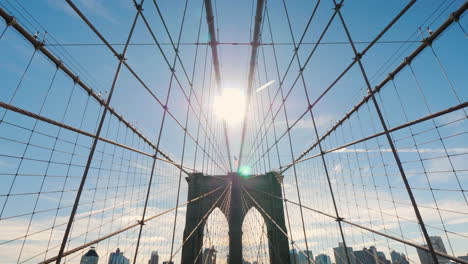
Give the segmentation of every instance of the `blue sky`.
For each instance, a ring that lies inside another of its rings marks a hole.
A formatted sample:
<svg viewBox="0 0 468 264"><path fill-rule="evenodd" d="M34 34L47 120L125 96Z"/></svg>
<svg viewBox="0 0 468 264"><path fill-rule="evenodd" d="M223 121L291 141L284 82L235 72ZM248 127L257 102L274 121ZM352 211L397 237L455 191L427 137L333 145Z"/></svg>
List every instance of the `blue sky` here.
<svg viewBox="0 0 468 264"><path fill-rule="evenodd" d="M46 255L41 252L60 243L64 223L69 214L92 141L88 138L1 108L0 136L0 205L4 208L0 217L0 230L8 235L2 239L2 256L0 263L36 262L56 254L57 247ZM448 253L457 256L466 255L468 205L464 198L468 187L466 157L466 108L392 133L394 141L430 234L442 236ZM161 135L161 149L177 162L181 163L184 132L175 120L185 123L189 85L192 81L198 101L193 100L189 114L183 165L210 174L223 174L226 160L221 122L213 117L211 106L216 89L211 66L211 52L206 45L185 45L197 42L199 23L201 27L198 43L206 43L209 38L202 1L192 0L188 2L179 55L188 74L188 80L179 62L174 69L182 87L173 81L168 106L173 118L167 117ZM386 138L382 136L327 154L325 159L341 215L349 220L394 236L424 244L405 189ZM388 127L391 128L465 102L467 98L468 40L461 28L468 29L466 14L448 29L428 48L381 90L376 97ZM0 42L1 101L94 134L103 108L39 52L35 51L15 30L8 28ZM74 227L70 248L135 222L141 215L152 164L151 158L100 141L78 211L81 218ZM107 98L117 66L117 60L95 35L63 0L0 0L0 7L12 14L30 33L46 39L46 46L103 99ZM275 84L253 95L244 158L257 174L288 164L317 140L310 114L305 115L291 131L292 158L287 134L277 143L280 161L272 144L276 135L286 134L287 124L279 95L272 103L273 113L278 113L274 126L259 127L266 115L266 126L272 122L268 106L279 85L272 45L260 48L255 88L274 79ZM362 61L372 87L376 86L420 44L421 36L433 31L464 3L460 0L428 0L416 2L402 18L365 55ZM303 73L310 100L314 101L353 60L354 55L339 19L335 18ZM122 68L110 105L155 144L158 140L164 110L126 68ZM358 50L364 49L373 38L407 5L408 1L364 1L345 1L342 13ZM322 135L368 93L360 68L355 65L313 108L318 134ZM75 0L76 5L115 48L121 52L135 14L132 2L127 0ZM296 175L299 185L303 204L334 215L322 161L317 157L301 163L285 172L284 188L288 199L297 202ZM164 102L166 97L171 75L162 53L153 45L131 45L126 53L127 62L155 95ZM216 0L215 17L220 42L249 43L251 38L252 0L226 1ZM282 0L270 0L267 4L270 23L264 22L261 41L290 44L275 46L279 73L282 78L294 52ZM364 105L323 142L322 147L327 150L382 131L373 103ZM223 88L246 90L250 45L219 45ZM331 256L340 239L336 223L331 219L304 209L307 243L314 254L325 253ZM177 193L171 189L178 185L180 172L169 164L158 160L148 216L175 207ZM168 257L174 211L146 226L138 262L143 263L153 249ZM415 250L379 236L345 225L345 234L349 245L356 249L373 245L387 254L392 250L408 254L411 262L420 263ZM152 154L154 149L137 137L112 115L106 119L101 136ZM143 12L171 64L174 59L174 50L153 2L146 0ZM286 1L296 43L302 34L315 4L311 1ZM157 0L171 37L177 42L185 1ZM316 42L333 12L333 1L321 1L316 14L304 38L304 42ZM308 107L301 80L292 89L285 105L289 125L300 117ZM119 247L131 256L137 231L131 230L112 241L100 243L97 249L105 255ZM300 249L306 249L299 207L289 204L292 217L288 230ZM132 44L155 43L140 17L131 40ZM228 124L232 156L239 156L241 124ZM299 66L294 60L283 84L283 92L287 92L298 75ZM182 208L178 214L176 244L181 241L185 214ZM313 44L303 44L298 52L302 64L313 49ZM199 134L199 143L215 160L203 159L202 151L190 137ZM253 143L259 129L267 136L257 148ZM180 202L186 201L188 187L182 178ZM260 162L255 163L269 146L273 148ZM206 130L217 140L211 143L206 140ZM6 241L36 232L25 240ZM76 263L81 255L75 254L67 262ZM204 121L199 129L200 104ZM218 244L224 245L223 235L218 233ZM261 224L248 220L257 230ZM315 147L307 156L320 153Z"/></svg>

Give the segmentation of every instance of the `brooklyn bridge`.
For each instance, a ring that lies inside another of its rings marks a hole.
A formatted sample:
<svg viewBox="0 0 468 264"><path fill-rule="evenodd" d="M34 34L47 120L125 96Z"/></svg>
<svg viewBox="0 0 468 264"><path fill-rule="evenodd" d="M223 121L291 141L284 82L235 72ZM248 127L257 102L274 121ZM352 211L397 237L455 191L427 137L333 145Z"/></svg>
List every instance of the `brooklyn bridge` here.
<svg viewBox="0 0 468 264"><path fill-rule="evenodd" d="M468 263L468 0L385 1L307 0L0 0L0 193L0 264L24 263L137 264L221 264L441 264Z"/></svg>

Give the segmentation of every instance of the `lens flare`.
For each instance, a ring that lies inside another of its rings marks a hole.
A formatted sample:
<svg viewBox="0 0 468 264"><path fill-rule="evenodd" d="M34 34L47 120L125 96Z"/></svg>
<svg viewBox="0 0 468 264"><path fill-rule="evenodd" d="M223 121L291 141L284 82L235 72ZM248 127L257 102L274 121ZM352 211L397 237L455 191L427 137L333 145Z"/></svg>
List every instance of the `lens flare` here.
<svg viewBox="0 0 468 264"><path fill-rule="evenodd" d="M251 170L251 168L247 166L243 165L245 166L241 166L239 169L239 175L243 177L247 177L250 176Z"/></svg>

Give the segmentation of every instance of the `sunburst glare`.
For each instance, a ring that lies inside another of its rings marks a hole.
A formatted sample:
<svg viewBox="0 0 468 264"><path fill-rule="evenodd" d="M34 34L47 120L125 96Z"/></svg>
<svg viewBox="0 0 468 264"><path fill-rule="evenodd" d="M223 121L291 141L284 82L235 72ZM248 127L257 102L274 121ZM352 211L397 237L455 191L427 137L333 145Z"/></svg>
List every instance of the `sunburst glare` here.
<svg viewBox="0 0 468 264"><path fill-rule="evenodd" d="M246 100L246 96L241 90L237 89L233 89L224 89L221 95L214 97L213 107L214 109L214 113L218 118L226 121L228 125L235 125L239 123L243 120L245 111Z"/></svg>

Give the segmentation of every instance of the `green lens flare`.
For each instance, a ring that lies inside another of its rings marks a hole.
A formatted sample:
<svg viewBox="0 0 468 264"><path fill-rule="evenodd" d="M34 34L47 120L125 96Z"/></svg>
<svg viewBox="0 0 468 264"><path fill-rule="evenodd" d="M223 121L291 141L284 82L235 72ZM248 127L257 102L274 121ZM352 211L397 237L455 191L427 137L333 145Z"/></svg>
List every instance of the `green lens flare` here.
<svg viewBox="0 0 468 264"><path fill-rule="evenodd" d="M243 177L247 177L249 176L251 172L251 168L247 166L241 166L239 169L239 175Z"/></svg>

